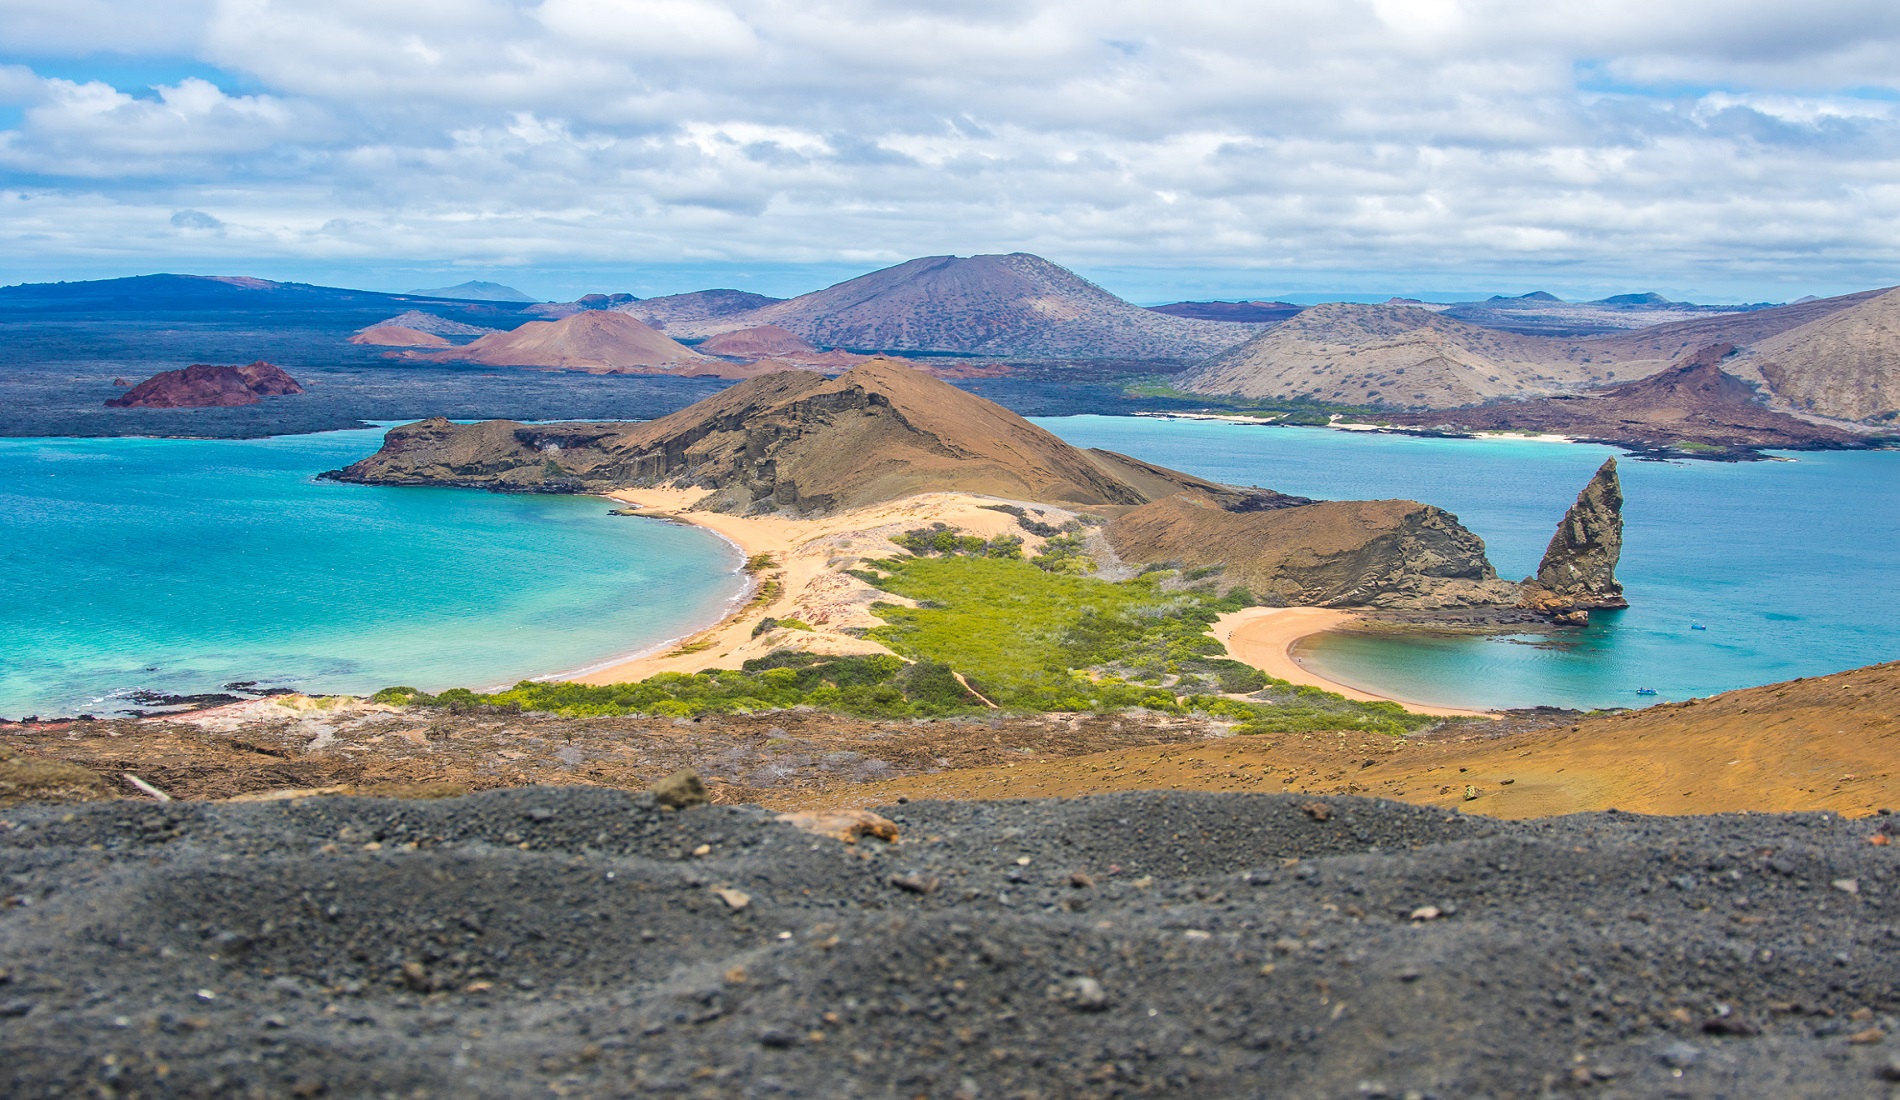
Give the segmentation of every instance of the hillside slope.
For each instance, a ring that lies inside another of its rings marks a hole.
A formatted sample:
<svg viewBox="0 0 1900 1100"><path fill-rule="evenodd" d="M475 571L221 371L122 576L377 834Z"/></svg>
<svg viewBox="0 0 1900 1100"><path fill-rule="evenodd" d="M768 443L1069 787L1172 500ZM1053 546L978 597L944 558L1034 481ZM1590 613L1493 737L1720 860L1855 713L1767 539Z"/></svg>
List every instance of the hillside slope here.
<svg viewBox="0 0 1900 1100"><path fill-rule="evenodd" d="M670 331L697 336L773 324L824 347L871 351L945 352L1023 358L1048 358L1196 360L1245 340L1253 330L1247 325L1180 318L1137 307L1041 257L1021 253L967 257L941 256L916 259L792 299L709 321L668 323Z"/></svg>
<svg viewBox="0 0 1900 1100"><path fill-rule="evenodd" d="M1641 449L1720 448L1739 458L1759 457L1758 448L1866 447L1867 438L1839 428L1818 424L1765 407L1752 386L1725 369L1735 366L1731 345L1719 344L1698 350L1682 362L1650 376L1591 393L1502 401L1472 408L1379 415L1380 423L1448 431L1524 431L1557 433Z"/></svg>
<svg viewBox="0 0 1900 1100"><path fill-rule="evenodd" d="M1770 357L1751 353L1738 358L1735 370L1747 380L1765 382L1772 403L1785 406L1812 400L1812 411L1856 420L1896 407L1876 408L1890 391L1900 340L1888 312L1900 313L1900 302L1875 304L1887 291L1877 290L1764 309L1715 315L1576 340L1521 334L1467 323L1448 313L1395 303L1375 305L1339 303L1317 306L1184 373L1175 384L1186 392L1259 398L1305 397L1327 403L1384 406L1400 409L1453 409L1507 397L1544 396L1651 376L1710 344L1774 347L1781 384L1754 362L1771 363Z"/></svg>
<svg viewBox="0 0 1900 1100"><path fill-rule="evenodd" d="M1139 504L1144 497L1103 470L1077 449L999 406L894 361L876 359L834 380L806 371L781 371L744 382L670 416L647 423L526 426L503 421L458 426L439 419L392 430L382 450L342 472L350 480L404 484L452 484L530 491L593 490L680 481L718 490L701 506L720 511L759 511L782 507L798 512L827 512L930 491L962 490L1022 499L1092 505Z"/></svg>
<svg viewBox="0 0 1900 1100"><path fill-rule="evenodd" d="M1471 325L1418 307L1390 304L1331 303L1309 309L1181 376L1176 385L1187 392L1264 398L1303 397L1334 404L1366 404L1426 408L1456 407L1507 395L1551 392L1582 381L1587 374L1560 343Z"/></svg>
<svg viewBox="0 0 1900 1100"><path fill-rule="evenodd" d="M1780 402L1802 411L1848 420L1892 423L1900 414L1900 290L1892 290L1760 341L1739 358L1738 369L1755 372Z"/></svg>
<svg viewBox="0 0 1900 1100"><path fill-rule="evenodd" d="M782 301L765 295L731 289L713 289L644 299L613 307L616 311L632 316L657 329L666 330L673 325L688 325L744 313Z"/></svg>
<svg viewBox="0 0 1900 1100"><path fill-rule="evenodd" d="M586 311L555 321L532 321L510 331L484 336L464 346L430 354L425 357L442 362L458 361L494 365L578 368L593 371L673 369L711 363L710 359L625 314L608 311Z"/></svg>

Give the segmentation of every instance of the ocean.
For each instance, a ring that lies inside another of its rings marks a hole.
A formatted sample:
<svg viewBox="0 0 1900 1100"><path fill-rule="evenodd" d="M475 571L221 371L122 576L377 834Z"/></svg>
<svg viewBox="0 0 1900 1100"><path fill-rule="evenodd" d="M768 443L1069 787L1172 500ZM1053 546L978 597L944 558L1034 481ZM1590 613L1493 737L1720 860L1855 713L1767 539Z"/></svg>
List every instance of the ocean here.
<svg viewBox="0 0 1900 1100"><path fill-rule="evenodd" d="M1632 608L1596 614L1582 631L1490 637L1330 635L1311 640L1295 652L1309 668L1337 681L1423 703L1475 707L1562 706L1584 708L1645 705L1900 659L1895 600L1900 596L1900 452L1791 452L1785 461L1742 463L1618 461L1625 494L1625 548L1619 573ZM1533 572L1563 512L1612 448L1511 438L1457 440L1194 420L1085 416L1037 421L1073 444L1119 451L1213 479L1319 498L1411 498L1443 506L1484 539L1500 575L1516 581Z"/></svg>
<svg viewBox="0 0 1900 1100"><path fill-rule="evenodd" d="M703 530L646 519L608 516L609 503L596 498L500 495L469 490L369 487L315 479L377 449L380 429L252 440L102 439L0 439L0 716L119 713L135 707L134 692L185 694L214 691L235 680L316 692L365 692L392 685L484 687L598 662L688 634L717 620L745 587L736 548Z"/></svg>

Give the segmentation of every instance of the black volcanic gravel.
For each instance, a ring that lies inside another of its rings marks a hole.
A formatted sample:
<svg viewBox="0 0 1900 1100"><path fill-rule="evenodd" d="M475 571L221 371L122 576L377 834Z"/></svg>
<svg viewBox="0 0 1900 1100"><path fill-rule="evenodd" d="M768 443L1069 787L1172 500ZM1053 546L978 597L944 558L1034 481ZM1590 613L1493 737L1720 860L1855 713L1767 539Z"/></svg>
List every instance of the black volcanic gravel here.
<svg viewBox="0 0 1900 1100"><path fill-rule="evenodd" d="M1891 1088L1900 950L1893 847L1868 842L1888 818L1848 822L1830 815L1645 818L1611 813L1514 824L1371 800L1173 793L1122 794L1067 801L914 804L888 808L904 840L847 845L794 830L753 807L660 810L646 797L593 788L526 788L429 803L337 798L254 804L115 803L11 810L0 828L0 1092L8 1096L417 1096L1194 1097L1885 1097ZM750 896L735 909L718 890Z"/></svg>

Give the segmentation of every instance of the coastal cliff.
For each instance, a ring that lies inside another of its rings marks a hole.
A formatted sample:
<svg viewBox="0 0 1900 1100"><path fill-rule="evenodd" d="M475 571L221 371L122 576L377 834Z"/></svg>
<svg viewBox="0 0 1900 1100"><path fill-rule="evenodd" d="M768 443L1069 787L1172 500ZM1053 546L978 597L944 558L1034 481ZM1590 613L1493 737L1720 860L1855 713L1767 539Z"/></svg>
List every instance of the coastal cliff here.
<svg viewBox="0 0 1900 1100"><path fill-rule="evenodd" d="M1407 500L1359 501L1302 501L1262 510L1230 511L1207 499L1182 494L1169 497L1123 514L1109 524L1106 534L1117 555L1129 561L1177 563L1191 569L1221 566L1220 581L1225 587L1245 587L1265 604L1419 610L1488 606L1512 600L1516 587L1500 579L1485 554L1484 542L1441 508Z"/></svg>
<svg viewBox="0 0 1900 1100"><path fill-rule="evenodd" d="M1622 608L1629 606L1615 572L1622 546L1622 495L1615 458L1606 460L1570 507L1549 543L1536 575L1522 582L1519 606L1568 621L1587 621L1589 610Z"/></svg>

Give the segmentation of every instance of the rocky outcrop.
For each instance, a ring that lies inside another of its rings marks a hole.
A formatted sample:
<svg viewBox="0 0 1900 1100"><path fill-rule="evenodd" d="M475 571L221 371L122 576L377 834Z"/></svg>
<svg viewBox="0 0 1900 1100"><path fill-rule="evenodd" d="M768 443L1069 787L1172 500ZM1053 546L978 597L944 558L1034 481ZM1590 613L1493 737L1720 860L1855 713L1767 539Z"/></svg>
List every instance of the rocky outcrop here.
<svg viewBox="0 0 1900 1100"><path fill-rule="evenodd" d="M195 364L185 368L154 375L119 397L105 402L106 406L121 408L174 408L246 406L258 403L260 397L300 394L304 392L300 384L283 370L266 362L258 361L242 367Z"/></svg>
<svg viewBox="0 0 1900 1100"><path fill-rule="evenodd" d="M1536 575L1522 582L1519 606L1572 623L1587 621L1589 610L1621 608L1629 606L1615 572L1622 545L1622 496L1615 458L1606 460L1565 515L1549 543Z"/></svg>
<svg viewBox="0 0 1900 1100"><path fill-rule="evenodd" d="M1262 501L1258 507L1182 493L1127 512L1110 522L1105 533L1117 556L1131 562L1172 564L1191 569L1221 566L1218 578L1224 588L1243 587L1268 605L1428 610L1488 606L1512 601L1517 587L1499 578L1485 554L1484 542L1443 509L1409 500L1357 501L1310 501L1289 497Z"/></svg>

